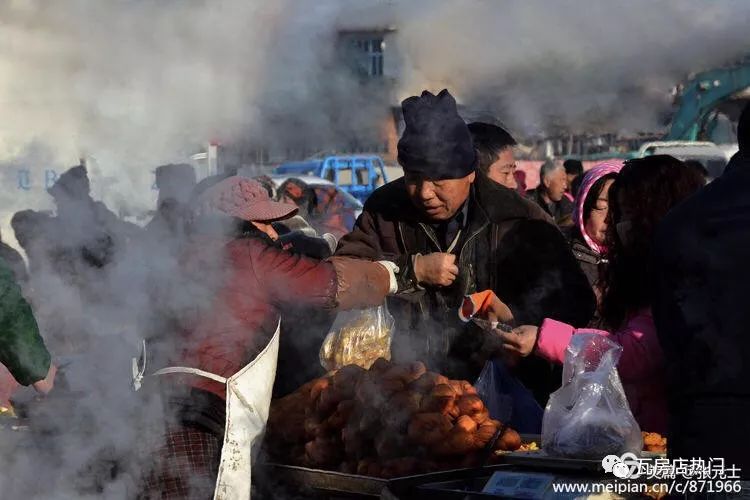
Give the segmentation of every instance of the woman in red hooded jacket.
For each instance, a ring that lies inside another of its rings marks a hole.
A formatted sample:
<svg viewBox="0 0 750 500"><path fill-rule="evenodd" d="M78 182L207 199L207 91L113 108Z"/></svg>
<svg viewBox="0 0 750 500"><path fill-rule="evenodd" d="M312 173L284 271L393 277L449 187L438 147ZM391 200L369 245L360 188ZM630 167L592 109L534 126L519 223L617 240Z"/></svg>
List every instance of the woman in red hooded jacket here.
<svg viewBox="0 0 750 500"><path fill-rule="evenodd" d="M168 333L150 340L148 348L154 351L149 364L158 367L188 367L226 379L242 369L266 347L274 336L284 310L291 305L334 310L380 305L396 280L387 264L336 258L320 261L284 250L274 241L278 238L270 223L295 215L298 207L270 200L267 192L257 181L229 176L196 196L189 242L177 269L179 278L170 288L168 307L177 312ZM213 379L179 370L143 379L160 395L165 425L144 440L154 443L145 451L157 459L146 471L142 498L206 498L213 493L221 454L226 394L226 384Z"/></svg>

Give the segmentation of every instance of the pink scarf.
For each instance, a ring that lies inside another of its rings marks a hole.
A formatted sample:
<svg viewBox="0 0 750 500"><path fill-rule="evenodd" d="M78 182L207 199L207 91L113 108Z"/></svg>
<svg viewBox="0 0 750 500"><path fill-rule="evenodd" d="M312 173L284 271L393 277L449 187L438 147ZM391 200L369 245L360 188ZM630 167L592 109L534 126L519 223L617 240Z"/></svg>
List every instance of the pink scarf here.
<svg viewBox="0 0 750 500"><path fill-rule="evenodd" d="M577 225L586 243L590 249L601 255L607 251L605 246L595 242L587 233L585 229L584 213L583 206L592 186L600 179L604 176L613 173L619 173L623 166L624 161L618 160L612 160L598 164L585 173L575 201L575 206L573 214L573 219Z"/></svg>

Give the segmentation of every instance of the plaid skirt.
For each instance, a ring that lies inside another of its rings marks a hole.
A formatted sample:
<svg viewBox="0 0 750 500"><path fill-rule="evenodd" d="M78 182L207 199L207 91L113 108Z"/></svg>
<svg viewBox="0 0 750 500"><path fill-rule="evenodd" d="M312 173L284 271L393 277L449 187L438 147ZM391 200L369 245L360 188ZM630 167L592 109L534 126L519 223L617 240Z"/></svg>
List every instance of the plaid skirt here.
<svg viewBox="0 0 750 500"><path fill-rule="evenodd" d="M187 499L194 500L212 499L220 461L225 421L225 401L212 394L196 389L186 391L168 391L163 395L164 421L152 427L152 432L144 433L144 443L140 446L142 459L141 484L138 498L143 500L162 499ZM159 431L153 432L156 427Z"/></svg>

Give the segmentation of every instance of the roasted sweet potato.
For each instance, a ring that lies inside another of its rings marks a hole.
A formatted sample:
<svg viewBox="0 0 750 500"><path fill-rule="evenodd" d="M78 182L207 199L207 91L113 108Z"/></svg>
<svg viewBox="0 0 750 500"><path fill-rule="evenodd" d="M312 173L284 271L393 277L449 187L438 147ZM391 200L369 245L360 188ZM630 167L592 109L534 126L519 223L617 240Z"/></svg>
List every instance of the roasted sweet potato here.
<svg viewBox="0 0 750 500"><path fill-rule="evenodd" d="M483 410L473 415L471 415L472 419L479 425L483 424L486 420L487 421L490 417L489 411L485 408Z"/></svg>
<svg viewBox="0 0 750 500"><path fill-rule="evenodd" d="M481 399L477 396L473 395L464 395L457 400L457 405L462 416L463 415L473 416L481 412L485 409L484 404Z"/></svg>
<svg viewBox="0 0 750 500"><path fill-rule="evenodd" d="M477 448L475 441L474 435L456 427L454 427L446 438L437 442L430 447L430 451L439 456L456 455L463 455L472 451Z"/></svg>
<svg viewBox="0 0 750 500"><path fill-rule="evenodd" d="M494 449L504 451L514 451L521 447L521 439L519 434L515 430L508 428L506 428L495 444Z"/></svg>
<svg viewBox="0 0 750 500"><path fill-rule="evenodd" d="M326 377L320 378L314 381L309 390L310 401L316 402L322 391L329 387L330 383L330 379Z"/></svg>
<svg viewBox="0 0 750 500"><path fill-rule="evenodd" d="M346 400L340 402L332 415L327 419L327 426L331 429L341 429L345 426L355 409L355 402L352 400Z"/></svg>
<svg viewBox="0 0 750 500"><path fill-rule="evenodd" d="M466 415L461 415L456 422L454 426L465 431L469 433L475 433L479 425L470 417Z"/></svg>
<svg viewBox="0 0 750 500"><path fill-rule="evenodd" d="M418 413L413 416L409 424L407 434L411 442L428 446L445 438L452 428L452 423L448 417L439 413Z"/></svg>
<svg viewBox="0 0 750 500"><path fill-rule="evenodd" d="M392 363L384 358L377 358L373 363L370 368L369 372L380 373L384 373L391 367Z"/></svg>

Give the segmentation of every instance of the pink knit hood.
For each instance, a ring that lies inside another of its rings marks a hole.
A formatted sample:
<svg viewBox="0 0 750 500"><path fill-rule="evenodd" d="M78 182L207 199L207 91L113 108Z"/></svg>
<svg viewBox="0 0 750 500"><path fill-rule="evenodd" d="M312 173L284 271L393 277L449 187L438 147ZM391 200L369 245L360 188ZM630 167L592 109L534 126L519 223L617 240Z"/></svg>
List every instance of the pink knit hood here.
<svg viewBox="0 0 750 500"><path fill-rule="evenodd" d="M601 255L606 252L606 247L595 242L585 231L584 211L583 209L585 201L593 185L600 179L606 175L613 173L619 173L623 166L623 161L617 160L613 160L598 164L585 173L575 201L575 206L573 215L573 219L577 225L586 243L590 249Z"/></svg>

